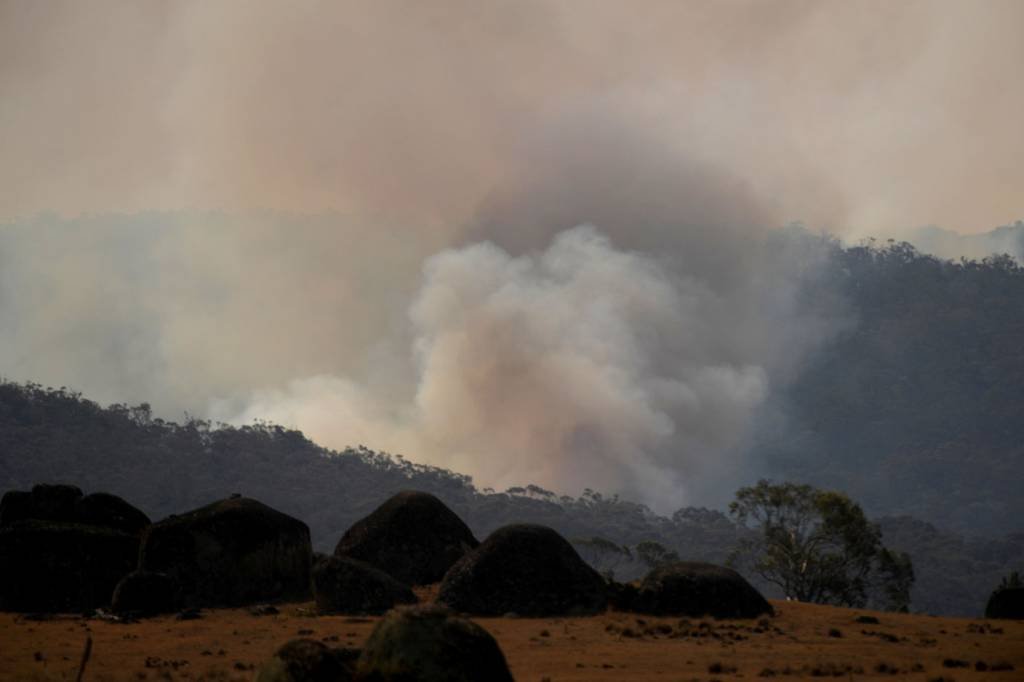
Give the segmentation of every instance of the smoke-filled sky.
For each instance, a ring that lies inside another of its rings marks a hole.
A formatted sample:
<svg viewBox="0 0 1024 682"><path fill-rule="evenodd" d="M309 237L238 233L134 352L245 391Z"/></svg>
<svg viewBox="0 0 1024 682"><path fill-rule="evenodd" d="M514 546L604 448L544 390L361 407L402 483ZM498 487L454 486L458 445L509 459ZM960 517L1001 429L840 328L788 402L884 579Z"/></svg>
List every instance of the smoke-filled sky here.
<svg viewBox="0 0 1024 682"><path fill-rule="evenodd" d="M770 229L798 220L848 237L896 234L920 225L941 225L943 244L1022 217L1024 3L994 1L562 2L47 2L0 0L0 375L75 387L103 401L146 401L171 418L185 412L238 422L265 417L295 425L330 447L360 442L472 474L481 485L541 484L574 494L585 486L624 493L662 507L708 500L758 468L743 447L770 398L847 319L840 302L811 285L820 256L813 239L781 239Z"/></svg>
<svg viewBox="0 0 1024 682"><path fill-rule="evenodd" d="M67 213L189 208L378 211L459 222L511 176L532 171L524 149L597 114L648 132L660 144L717 163L774 198L780 217L833 226L897 227L930 224L974 232L1020 218L1024 139L1020 133L1023 5L1017 0L914 0L664 2L540 1L176 2L4 0L0 5L0 215L8 217L44 211Z"/></svg>

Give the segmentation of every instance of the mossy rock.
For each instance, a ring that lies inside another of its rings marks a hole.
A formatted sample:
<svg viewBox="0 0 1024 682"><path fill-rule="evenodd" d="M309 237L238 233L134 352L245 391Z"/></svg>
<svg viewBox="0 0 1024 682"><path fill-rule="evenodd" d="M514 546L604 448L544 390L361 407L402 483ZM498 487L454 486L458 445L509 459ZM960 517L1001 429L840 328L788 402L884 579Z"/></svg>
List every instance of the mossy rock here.
<svg viewBox="0 0 1024 682"><path fill-rule="evenodd" d="M0 610L27 612L84 612L109 605L112 593L119 580L135 568L139 551L139 538L113 529L87 525L31 520L0 528Z"/></svg>
<svg viewBox="0 0 1024 682"><path fill-rule="evenodd" d="M441 585L438 600L457 611L478 615L501 615L511 612L521 616L535 617L594 614L603 611L608 606L605 580L582 560L568 541L549 527L530 524L515 524L496 530L476 549L452 566Z"/></svg>
<svg viewBox="0 0 1024 682"><path fill-rule="evenodd" d="M729 618L752 618L773 613L772 607L757 590L738 573L726 567L700 562L676 562L659 567L651 571L641 583L638 594L633 599L632 610L642 613L654 615Z"/></svg>
<svg viewBox="0 0 1024 682"><path fill-rule="evenodd" d="M390 498L368 516L353 524L337 544L334 554L363 561L384 571L406 585L424 585L439 582L451 566L469 551L479 544L465 523L438 498L428 493L416 491L403 491Z"/></svg>
<svg viewBox="0 0 1024 682"><path fill-rule="evenodd" d="M322 613L364 614L380 615L398 605L416 603L417 599L409 587L371 565L345 557L329 557L316 562L313 569L313 589L318 611Z"/></svg>
<svg viewBox="0 0 1024 682"><path fill-rule="evenodd" d="M353 675L355 663L358 654L358 650L332 648L312 639L296 639L285 644L278 650L269 662L262 667L255 682L347 682L354 679Z"/></svg>
<svg viewBox="0 0 1024 682"><path fill-rule="evenodd" d="M985 618L1001 619L1024 620L1024 588L1017 587L998 589L992 593L987 603L985 613Z"/></svg>
<svg viewBox="0 0 1024 682"><path fill-rule="evenodd" d="M173 516L148 527L143 535L139 567L143 570L167 573L178 587L184 605L194 607L229 607L281 600L304 600L310 595L311 550L309 529L304 523L254 500L238 496L219 501L179 516Z"/></svg>
<svg viewBox="0 0 1024 682"><path fill-rule="evenodd" d="M513 679L502 651L494 638L480 626L437 605L398 608L388 613L373 630L365 645L357 665L357 679L367 682L509 682Z"/></svg>

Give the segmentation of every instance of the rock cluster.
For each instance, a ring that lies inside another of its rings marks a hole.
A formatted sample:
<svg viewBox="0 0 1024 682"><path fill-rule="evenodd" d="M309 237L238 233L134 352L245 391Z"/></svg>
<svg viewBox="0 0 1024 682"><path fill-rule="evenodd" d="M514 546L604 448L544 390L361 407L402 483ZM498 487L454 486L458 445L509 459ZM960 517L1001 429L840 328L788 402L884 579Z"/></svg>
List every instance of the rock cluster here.
<svg viewBox="0 0 1024 682"><path fill-rule="evenodd" d="M37 485L30 491L8 491L0 501L0 611L85 612L109 604L115 584L136 566L141 532L150 523L145 514L117 496L100 492L84 496L79 488L71 485Z"/></svg>
<svg viewBox="0 0 1024 682"><path fill-rule="evenodd" d="M30 491L8 491L0 501L0 610L46 612L85 612L109 605L117 613L139 616L169 612L180 607L238 606L269 601L309 598L310 590L311 544L307 525L256 501L236 496L151 525L147 515L116 495L101 492L84 496L79 488L69 485L37 485Z"/></svg>
<svg viewBox="0 0 1024 682"><path fill-rule="evenodd" d="M112 529L86 525L27 520L0 528L0 610L27 612L85 612L109 604L115 584L135 567L138 554L139 538Z"/></svg>
<svg viewBox="0 0 1024 682"><path fill-rule="evenodd" d="M77 486L61 484L38 484L30 491L8 491L0 501L0 526L10 526L22 521L40 521L77 524L108 528L138 536L151 521L144 513L118 496L107 493L99 492L85 496Z"/></svg>

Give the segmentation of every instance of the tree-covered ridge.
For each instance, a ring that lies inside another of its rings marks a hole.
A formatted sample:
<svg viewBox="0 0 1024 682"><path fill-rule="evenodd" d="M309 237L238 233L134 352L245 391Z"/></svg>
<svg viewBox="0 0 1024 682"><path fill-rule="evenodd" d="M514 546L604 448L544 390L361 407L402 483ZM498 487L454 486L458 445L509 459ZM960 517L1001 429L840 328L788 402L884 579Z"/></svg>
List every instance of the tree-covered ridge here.
<svg viewBox="0 0 1024 682"><path fill-rule="evenodd" d="M906 243L871 244L833 249L822 286L838 293L848 308L852 323L812 359L783 397L788 421L779 438L759 442L758 458L774 476L844 490L873 514L911 515L962 531L1005 533L1024 528L1024 499L1018 493L1024 486L1024 306L1024 269L1008 255L975 260L948 261L922 254Z"/></svg>
<svg viewBox="0 0 1024 682"><path fill-rule="evenodd" d="M317 547L329 549L349 526L399 490L415 488L436 494L468 522L476 534L483 535L511 520L525 520L557 526L568 538L604 534L631 545L649 539L667 539L680 531L698 554L723 561L737 528L719 512L683 509L672 518L655 515L648 507L586 489L579 498L558 495L533 485L498 492L475 489L469 477L360 446L339 452L322 448L299 432L263 422L239 427L192 419L180 424L153 417L147 405L102 407L69 390L0 382L0 489L27 488L38 481L67 480L89 490L102 489L125 497L157 519L238 491L307 521ZM697 523L692 515L720 518L721 524Z"/></svg>
<svg viewBox="0 0 1024 682"><path fill-rule="evenodd" d="M476 490L468 477L360 447L336 452L319 447L298 432L269 424L233 427L192 419L181 424L154 418L146 406L114 405L105 409L69 390L0 382L0 490L26 489L39 482L70 481L88 490L104 490L123 496L156 519L197 507L239 491L308 522L316 548L328 552L349 526L399 490L415 488L436 494L468 523L478 538L514 520L546 524L578 542L583 555L596 564L611 556L618 579L635 577L650 565L649 549L674 553L684 559L723 563L748 532L717 509L682 508L669 517L657 515L643 505L588 490L578 498L560 496L533 485L502 492ZM881 519L887 545L911 553L918 578L912 597L911 610L976 615L999 577L1024 564L1024 543L1019 535L1001 539L965 538L913 519ZM633 554L623 563L608 547L632 546Z"/></svg>

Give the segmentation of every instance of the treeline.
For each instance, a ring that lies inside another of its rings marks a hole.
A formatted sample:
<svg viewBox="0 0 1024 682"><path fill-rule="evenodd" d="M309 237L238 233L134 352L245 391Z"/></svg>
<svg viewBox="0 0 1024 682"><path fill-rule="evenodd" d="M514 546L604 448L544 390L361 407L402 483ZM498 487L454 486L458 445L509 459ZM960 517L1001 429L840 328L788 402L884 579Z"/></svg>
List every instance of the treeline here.
<svg viewBox="0 0 1024 682"><path fill-rule="evenodd" d="M907 516L877 518L887 545L909 554L913 561L916 580L911 592L911 610L928 613L970 616L980 616L991 591L1008 575L1024 566L1024 532L1017 532L998 537L971 536L940 529L929 523Z"/></svg>
<svg viewBox="0 0 1024 682"><path fill-rule="evenodd" d="M547 524L578 543L585 553L596 545L628 546L634 554L621 564L618 578L643 567L643 555L664 550L682 558L723 563L747 532L720 511L684 507L670 516L659 516L642 505L588 490L578 498L558 496L535 485L498 492L476 490L469 477L360 447L336 453L317 446L298 432L267 423L235 428L192 419L181 424L154 418L147 405L102 407L67 389L50 389L31 384L0 383L0 490L25 489L38 482L73 482L88 492L100 490L121 495L155 519L190 509L239 491L304 520L310 527L316 548L330 552L344 530L398 490L416 488L436 494L464 518L479 537L514 520ZM908 519L884 520L886 544L911 553L918 576L911 609L940 613L977 615L998 578L1024 562L1020 536L997 540L969 540Z"/></svg>
<svg viewBox="0 0 1024 682"><path fill-rule="evenodd" d="M102 490L121 495L157 519L238 491L307 521L318 549L332 548L342 532L398 490L414 488L437 494L482 536L515 519L551 524L569 538L603 536L631 545L648 539L690 548L697 555L723 562L739 530L719 511L682 509L670 518L657 515L645 506L587 489L579 498L560 496L534 485L498 492L477 490L468 476L361 447L336 452L317 446L300 432L265 423L237 427L191 419L181 424L153 417L148 406L112 405L106 409L69 390L0 382L0 489L26 488L40 481L70 481L88 491Z"/></svg>

